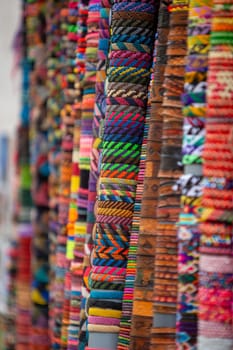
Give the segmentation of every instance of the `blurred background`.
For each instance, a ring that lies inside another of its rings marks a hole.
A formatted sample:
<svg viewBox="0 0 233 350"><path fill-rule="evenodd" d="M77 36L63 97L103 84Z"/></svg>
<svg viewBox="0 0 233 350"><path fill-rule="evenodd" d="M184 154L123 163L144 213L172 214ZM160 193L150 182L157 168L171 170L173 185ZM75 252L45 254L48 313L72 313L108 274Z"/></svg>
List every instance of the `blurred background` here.
<svg viewBox="0 0 233 350"><path fill-rule="evenodd" d="M2 322L7 310L7 297L6 292L7 280L8 250L9 242L14 236L14 227L11 220L12 214L12 204L14 176L13 177L14 170L13 164L13 153L17 123L18 119L20 102L20 74L16 67L16 62L17 58L13 53L13 45L15 36L19 25L20 17L20 1L14 0L0 1L0 282L0 313L1 317L0 334L0 349L3 349L2 333L3 329Z"/></svg>
<svg viewBox="0 0 233 350"><path fill-rule="evenodd" d="M19 103L19 91L20 93L19 75L16 70L14 61L15 59L12 49L13 44L13 40L19 24L20 8L20 1L14 0L8 0L6 1L0 1L0 55L1 59L0 70L0 104L1 108L0 121L0 129L1 133L6 133L10 137L14 136L15 127L18 119ZM14 74L14 79L11 78Z"/></svg>

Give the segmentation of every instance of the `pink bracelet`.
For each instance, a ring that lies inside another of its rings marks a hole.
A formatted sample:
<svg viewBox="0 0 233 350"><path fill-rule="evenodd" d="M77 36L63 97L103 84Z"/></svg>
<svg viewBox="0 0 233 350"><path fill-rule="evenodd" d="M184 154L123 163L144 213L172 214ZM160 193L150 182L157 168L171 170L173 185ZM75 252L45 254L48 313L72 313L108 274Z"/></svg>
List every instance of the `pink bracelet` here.
<svg viewBox="0 0 233 350"><path fill-rule="evenodd" d="M114 325L119 326L120 322L120 319L110 318L103 317L99 316L89 316L88 319L88 323L93 324L110 325Z"/></svg>

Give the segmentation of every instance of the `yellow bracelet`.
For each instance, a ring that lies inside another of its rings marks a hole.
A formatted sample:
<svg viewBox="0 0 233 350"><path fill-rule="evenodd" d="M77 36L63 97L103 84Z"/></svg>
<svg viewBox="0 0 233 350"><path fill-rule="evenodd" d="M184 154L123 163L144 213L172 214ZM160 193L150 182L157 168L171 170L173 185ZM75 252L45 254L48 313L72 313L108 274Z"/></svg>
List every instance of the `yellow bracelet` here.
<svg viewBox="0 0 233 350"><path fill-rule="evenodd" d="M120 319L122 314L122 311L118 310L108 309L104 309L95 307L91 307L90 309L89 307L89 315L92 316L101 316L105 317L116 318Z"/></svg>

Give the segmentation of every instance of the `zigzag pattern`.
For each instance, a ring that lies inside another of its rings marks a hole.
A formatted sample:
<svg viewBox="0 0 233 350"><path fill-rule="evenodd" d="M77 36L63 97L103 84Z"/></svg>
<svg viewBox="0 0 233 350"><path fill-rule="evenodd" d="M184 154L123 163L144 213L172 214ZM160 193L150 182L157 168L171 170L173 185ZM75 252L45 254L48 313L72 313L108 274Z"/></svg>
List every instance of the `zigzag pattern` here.
<svg viewBox="0 0 233 350"><path fill-rule="evenodd" d="M107 258L112 259L126 261L127 261L127 254L119 254L116 252L117 253L112 252L114 253L105 253L97 252L96 249L95 249L93 257L96 258L109 259Z"/></svg>
<svg viewBox="0 0 233 350"><path fill-rule="evenodd" d="M96 242L98 242L102 245L110 247L115 247L119 248L124 247L122 248L128 249L129 244L128 243L128 237L124 237L125 241L122 241L122 239L120 236L114 237L112 235L104 234L101 235L99 232L97 235L96 233Z"/></svg>
<svg viewBox="0 0 233 350"><path fill-rule="evenodd" d="M104 254L117 255L124 257L127 256L128 252L128 248L111 246L104 247L106 246L101 246L102 244L102 240L96 240L96 243L98 242L101 244L96 244L96 245L95 251L98 253Z"/></svg>

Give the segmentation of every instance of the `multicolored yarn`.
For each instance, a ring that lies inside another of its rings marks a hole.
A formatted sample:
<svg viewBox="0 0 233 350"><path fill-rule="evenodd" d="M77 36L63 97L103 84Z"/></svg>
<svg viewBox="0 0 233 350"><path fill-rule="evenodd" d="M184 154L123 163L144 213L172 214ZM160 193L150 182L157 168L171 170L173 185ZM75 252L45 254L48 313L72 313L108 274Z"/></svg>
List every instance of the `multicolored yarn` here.
<svg viewBox="0 0 233 350"><path fill-rule="evenodd" d="M61 162L60 195L59 216L62 215L60 225L60 236L61 238L60 243L58 236L59 250L59 259L63 259L64 263L64 275L59 274L59 278L63 284L64 292L63 309L61 335L61 345L63 348L67 348L68 342L68 330L70 318L71 288L71 274L69 270L69 259L67 259L67 242L69 242L69 220L71 212L72 204L70 197L70 193L72 188L71 184L73 171L72 163L73 161L73 148L74 128L77 118L81 116L76 112L76 101L78 93L76 90L77 79L76 72L76 64L75 60L76 56L77 40L77 25L78 5L77 1L69 1L66 14L67 20L65 40L64 44L65 52L64 51L63 86L64 106L61 111L63 136L61 148Z"/></svg>
<svg viewBox="0 0 233 350"><path fill-rule="evenodd" d="M48 57L47 61L48 71L48 78L47 83L49 94L47 105L47 122L49 126L49 166L50 170L49 185L49 230L50 252L50 264L51 268L50 275L50 334L53 349L61 349L61 336L63 297L64 293L64 276L67 266L67 262L65 258L65 249L66 237L62 236L66 223L65 216L67 213L67 208L64 214L61 204L65 205L66 197L62 200L60 197L60 180L66 178L65 161L65 147L67 146L64 141L63 160L63 164L61 164L61 147L62 137L65 132L61 127L61 110L64 105L64 96L62 92L64 81L62 74L62 63L66 50L66 44L67 26L66 21L68 0L65 0L58 4L52 0L47 5L47 39ZM63 225L63 232L61 230L61 225ZM67 205L69 203L67 198ZM60 240L58 242L58 235Z"/></svg>
<svg viewBox="0 0 233 350"><path fill-rule="evenodd" d="M79 164L80 136L81 132L81 113L82 87L85 71L85 66L84 57L85 59L87 25L88 6L83 2L79 2L77 9L77 33L76 60L75 58L76 66L75 70L77 79L75 87L77 92L74 108L76 113L76 117L74 129L73 165L73 172L71 182L71 201L69 213L69 221L68 228L69 240L67 246L67 257L70 261L70 272L71 276L70 287L70 308L68 334L68 350L77 349L79 345L80 323L81 299L81 288L83 269L84 241L83 236L85 232L85 223L84 225L86 203L79 197L79 193L81 182L81 178Z"/></svg>
<svg viewBox="0 0 233 350"><path fill-rule="evenodd" d="M67 225L69 217L72 167L73 137L75 120L77 116L75 105L76 97L76 81L75 68L76 46L77 38L76 34L77 30L76 22L77 8L77 3L74 1L70 1L66 8L62 8L63 23L62 25L64 32L62 45L63 55L63 60L62 81L64 105L61 111L62 123L61 165L60 170L60 192L58 217L59 223L59 234L57 238L57 250L56 254L57 262L57 266L56 277L59 290L59 295L55 300L57 303L57 312L60 309L61 334L58 342L62 348L66 348L68 341L68 331L70 307L70 290L71 276L68 270L69 262L66 257L66 249L68 230L69 227Z"/></svg>
<svg viewBox="0 0 233 350"><path fill-rule="evenodd" d="M90 237L86 239L87 244L90 239L93 229L95 221L94 205L96 200L97 190L97 183L99 176L99 160L101 148L101 138L100 138L102 130L101 129L104 121L106 104L105 87L106 74L107 66L107 60L109 45L110 32L109 23L109 19L111 4L111 2L107 0L101 2L99 25L99 34L98 57L98 62L96 74L96 83L95 88L96 94L95 98L94 115L92 127L93 135L93 141L91 155L91 165L89 181L88 198L87 230L87 232Z"/></svg>
<svg viewBox="0 0 233 350"><path fill-rule="evenodd" d="M199 209L200 217L200 249L198 301L199 305L198 316L198 349L233 349L232 320L233 281L232 246L232 197L233 193L232 180L233 173L232 168L233 161L232 144L233 127L232 123L233 109L231 90L233 85L232 72L233 59L232 52L232 6L228 1L213 1L212 31L210 37L210 43L208 79L206 136L203 153L204 165L203 169L204 179L203 198Z"/></svg>
<svg viewBox="0 0 233 350"><path fill-rule="evenodd" d="M105 90L105 86L107 63L107 59L110 33L109 29L109 19L111 2L105 0L101 2L100 10L99 29L98 60L96 75L96 81L95 90L96 94L95 98L94 115L92 126L93 137L93 141L91 155L91 164L89 181L88 200L87 225L86 248L86 254L89 255L89 259L86 259L86 265L90 266L90 257L92 245L92 233L95 221L95 204L97 192L97 183L99 175L99 166L101 147L101 129L104 121L106 104ZM90 283L84 280L84 286L90 288ZM106 275L102 274L101 280L105 280ZM84 278L89 274L90 268L86 269L87 274ZM96 281L100 280L97 274ZM88 331L91 331L89 324L88 326Z"/></svg>
<svg viewBox="0 0 233 350"><path fill-rule="evenodd" d="M96 74L98 59L97 55L98 51L99 33L100 1L90 1L85 3L88 6L87 15L85 22L86 29L85 34L86 50L85 48L85 69L82 84L83 92L81 110L82 108L81 119L80 150L79 155L80 179L80 186L78 194L78 219L75 228L76 232L75 239L75 247L74 252L76 264L79 268L80 271L76 278L76 282L78 281L79 287L78 289L80 297L80 328L78 336L79 340L78 348L81 350L87 345L87 335L85 306L88 293L88 283L87 276L89 272L89 247L86 243L90 239L87 235L87 223L88 201L88 189L91 152L93 139L92 126L94 115L95 92Z"/></svg>
<svg viewBox="0 0 233 350"><path fill-rule="evenodd" d="M167 60L164 73L164 90L161 114L163 118L161 158L159 175L158 201L156 215L157 221L156 232L155 255L154 296L154 315L151 345L151 349L155 348L162 349L167 346L171 349L175 349L176 321L175 317L177 294L177 251L176 224L180 210L180 196L179 192L174 192L173 187L181 173L180 161L181 157L182 125L180 96L183 92L184 82L184 69L186 50L188 2L175 0L169 8L170 12L170 16L168 38L166 52Z"/></svg>
<svg viewBox="0 0 233 350"><path fill-rule="evenodd" d="M137 187L136 191L131 234L130 239L127 268L126 271L122 313L121 324L118 345L118 349L136 349L142 347L146 349L147 343L149 348L148 338L150 338L149 332L145 332L146 324L150 314L149 300L138 297L138 290L140 290L140 282L143 283L145 289L149 289L146 281L148 277L148 270L142 272L141 266L137 267L137 260L140 259L143 248L143 242L148 242L139 230L141 221L142 207L141 207L143 195L143 185L146 169L146 152L148 141L148 128L150 119L153 77L153 72L151 75L148 102L145 95L146 91L139 88L139 85L131 84L129 91L123 91L127 97L132 95L132 100L135 99L139 105L147 104L147 108L144 129L143 140L141 149ZM154 28L148 29L138 27L135 31L136 34L156 35L157 27L157 22L159 2L154 4L155 10ZM131 63L137 66L140 64L146 66L146 64L140 57ZM138 152L132 151L130 155L133 163L137 160ZM143 316L140 312L140 303L143 303ZM127 156L128 151L123 151L122 156ZM138 321L143 327L137 328ZM156 48L154 51L154 62L155 60ZM116 93L120 90L116 86ZM144 274L145 278L141 278L141 274ZM133 28L129 28L133 34ZM150 259L149 255L145 259ZM148 329L152 328L148 324ZM124 28L126 32L128 28ZM153 272L153 264L151 267Z"/></svg>
<svg viewBox="0 0 233 350"><path fill-rule="evenodd" d="M122 33L113 35L110 46L107 94L107 103L102 141L101 168L96 216L97 226L93 236L95 245L92 263L91 286L91 303L92 301L92 290L102 290L122 291L124 287L124 277L128 253L129 238L133 212L133 206L135 197L141 146L143 134L148 85L150 76L150 68L152 61L153 40L154 30L152 25L154 18L155 8L154 4L133 3L129 2L124 4L128 10L121 11L122 4L115 1L112 8L112 20L111 27L113 34L118 27L122 27ZM89 318L89 347L104 348L116 349L118 333L109 328L104 335L97 327L91 324ZM139 12L141 16L140 23L147 21L151 29L147 38L133 33L125 34L125 26L121 24L117 15L121 14L121 20L131 18L130 25L134 29L134 17L138 18ZM121 278L117 275L109 276L108 273L92 272L99 266L119 266L124 267ZM111 309L104 309L104 301L99 296L103 306L96 311L103 317L108 317L111 313L117 319L117 313L112 303ZM141 54L145 59L144 68L137 67L136 62L140 62ZM124 339L119 337L118 347L124 346ZM113 343L107 346L110 334ZM88 317L92 316L93 311L90 307ZM133 64L132 59L133 55L137 61ZM135 130L133 138L131 130ZM101 343L98 334L101 333ZM136 4L136 11L132 10ZM119 59L114 59L117 54ZM145 44L141 43L142 38ZM123 54L125 59L121 59Z"/></svg>
<svg viewBox="0 0 233 350"><path fill-rule="evenodd" d="M61 40L60 40L62 33L60 12L62 7L67 2L65 0L58 3L54 0L48 0L46 6L46 31L47 61L47 79L48 97L46 107L48 128L49 150L48 154L50 174L49 179L49 249L50 279L49 283L50 297L49 305L50 333L53 348L59 347L59 340L58 331L60 324L57 315L56 308L54 308L54 302L55 296L58 292L55 285L56 257L56 246L58 231L58 224L59 186L59 175L60 153L61 136L60 123L60 109L62 104L61 91L61 67L60 63L61 53Z"/></svg>
<svg viewBox="0 0 233 350"><path fill-rule="evenodd" d="M179 253L178 262L178 300L177 323L177 345L179 349L197 349L198 315L198 305L197 301L198 285L199 238L200 234L197 224L198 207L200 206L202 191L202 155L205 133L206 97L207 78L209 41L211 26L212 1L205 2L205 5L198 5L197 2L190 1L189 8L188 47L188 51L185 80L185 92L182 97L183 103L184 124L183 129L183 156L184 174L180 180L182 194L181 199L181 205L184 211L180 214L178 234Z"/></svg>

